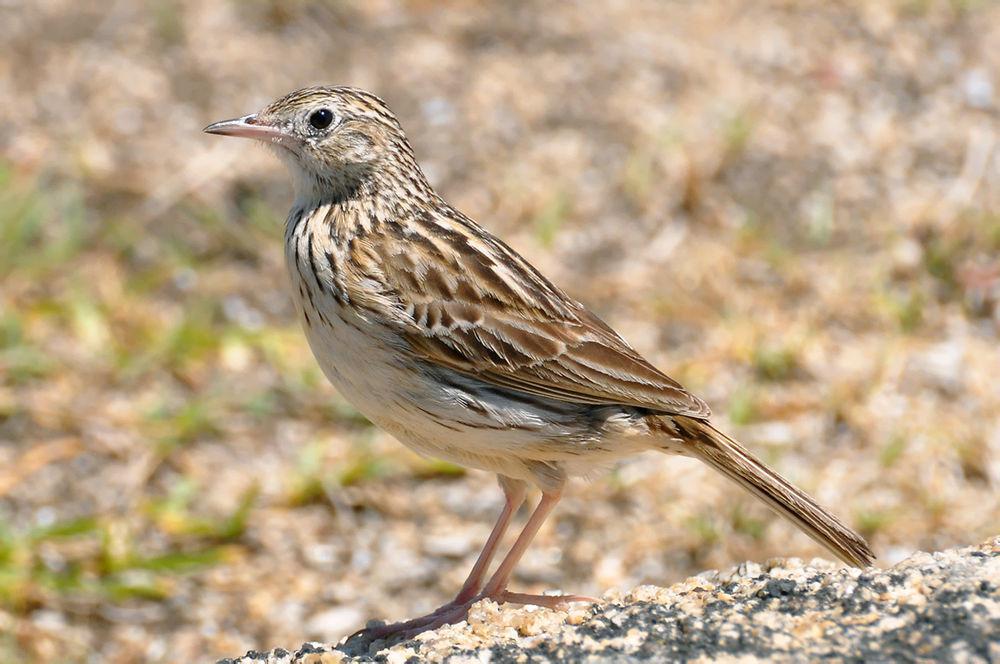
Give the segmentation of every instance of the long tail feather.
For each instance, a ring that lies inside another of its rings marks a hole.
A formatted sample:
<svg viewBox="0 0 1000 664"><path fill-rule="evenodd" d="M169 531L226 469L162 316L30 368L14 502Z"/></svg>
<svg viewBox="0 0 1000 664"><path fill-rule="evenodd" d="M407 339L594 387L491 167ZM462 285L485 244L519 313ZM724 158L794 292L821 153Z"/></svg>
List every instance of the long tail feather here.
<svg viewBox="0 0 1000 664"><path fill-rule="evenodd" d="M871 564L876 558L864 538L841 522L838 518L817 504L813 498L788 482L737 442L714 428L708 422L683 416L674 416L672 420L693 454L744 487L846 563L861 567Z"/></svg>

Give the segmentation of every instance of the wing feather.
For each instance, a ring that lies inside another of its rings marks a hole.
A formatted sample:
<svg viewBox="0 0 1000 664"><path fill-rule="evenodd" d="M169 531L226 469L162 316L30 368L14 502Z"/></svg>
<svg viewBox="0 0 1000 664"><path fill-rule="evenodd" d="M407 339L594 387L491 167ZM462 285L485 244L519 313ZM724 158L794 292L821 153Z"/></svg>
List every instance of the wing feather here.
<svg viewBox="0 0 1000 664"><path fill-rule="evenodd" d="M454 210L420 226L419 232L435 236L414 242L412 228L407 235L385 235L377 252L382 258L378 265L366 262L379 275L369 275L368 283L381 283L386 290L382 298L395 302L391 315L413 352L425 361L471 375L492 384L558 400L590 404L629 405L666 413L705 418L711 414L706 404L649 363L598 317L554 286L513 250ZM432 246L434 255L422 256Z"/></svg>

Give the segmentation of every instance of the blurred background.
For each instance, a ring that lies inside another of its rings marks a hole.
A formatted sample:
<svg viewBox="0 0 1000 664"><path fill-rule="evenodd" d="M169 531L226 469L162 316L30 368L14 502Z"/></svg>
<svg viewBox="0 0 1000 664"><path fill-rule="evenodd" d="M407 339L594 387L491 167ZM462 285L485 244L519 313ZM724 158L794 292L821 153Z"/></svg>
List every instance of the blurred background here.
<svg viewBox="0 0 1000 664"><path fill-rule="evenodd" d="M315 639L336 640L375 618L398 619L428 611L452 596L465 576L502 503L492 476L417 457L371 425L325 383L307 347L289 302L280 240L291 187L282 165L256 145L201 134L208 122L249 113L294 88L315 83L351 84L374 90L395 108L431 181L448 200L501 236L613 325L647 357L711 403L718 422L869 537L885 567L918 550L969 545L999 533L1000 490L1000 8L992 2L914 0L850 2L368 2L0 1L0 571L0 661L199 661ZM589 483L575 483L517 572L515 589L596 593L643 583L666 585L702 570L780 556L818 557L825 553L734 486L693 461L651 454Z"/></svg>

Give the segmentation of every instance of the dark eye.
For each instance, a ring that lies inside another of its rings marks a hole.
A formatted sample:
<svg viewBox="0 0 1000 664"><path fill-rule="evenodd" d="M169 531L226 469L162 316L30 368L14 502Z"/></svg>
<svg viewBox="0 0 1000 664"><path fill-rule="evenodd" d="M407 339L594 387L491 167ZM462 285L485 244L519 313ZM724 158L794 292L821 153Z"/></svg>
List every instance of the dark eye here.
<svg viewBox="0 0 1000 664"><path fill-rule="evenodd" d="M325 129L333 122L333 113L328 109L324 108L314 111L309 117L309 122L311 126L317 129Z"/></svg>

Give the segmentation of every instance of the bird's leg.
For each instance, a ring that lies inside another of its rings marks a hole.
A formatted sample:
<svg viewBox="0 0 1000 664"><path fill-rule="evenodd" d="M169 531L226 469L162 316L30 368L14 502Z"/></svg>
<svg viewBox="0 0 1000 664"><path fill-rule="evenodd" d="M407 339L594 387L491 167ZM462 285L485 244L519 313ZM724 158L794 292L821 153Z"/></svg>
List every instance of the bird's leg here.
<svg viewBox="0 0 1000 664"><path fill-rule="evenodd" d="M577 595L538 595L508 592L506 588L514 569L533 540L539 529L561 498L562 490L561 485L557 490L544 492L540 501L512 547L477 599L489 598L500 603L505 602L536 605L551 608L561 608L569 602L597 602L595 598Z"/></svg>
<svg viewBox="0 0 1000 664"><path fill-rule="evenodd" d="M526 488L524 482L501 476L499 481L505 497L505 505L486 543L462 588L451 604L463 604L474 598L482 586L482 582L495 555L498 544L508 529L513 516L524 501Z"/></svg>
<svg viewBox="0 0 1000 664"><path fill-rule="evenodd" d="M495 556L498 545L508 529L514 515L525 499L526 486L523 481L500 476L499 483L504 493L505 503L500 515L477 560L456 598L429 614L403 622L381 625L361 630L350 638L361 635L370 640L383 639L401 632L419 632L445 623L437 622L441 617L465 610L478 593L490 564Z"/></svg>
<svg viewBox="0 0 1000 664"><path fill-rule="evenodd" d="M507 601L504 596L507 582L514 568L533 539L539 528L558 501L562 491L550 493L543 493L541 500L508 553L481 593L477 595L472 591L473 596L460 604L456 602L443 607L434 613L419 620L419 625L399 624L400 629L392 630L393 639L407 640L424 631L465 619L472 603L481 599L488 598L498 602ZM490 541L480 558L482 567L478 562L459 596L466 596L471 586L478 586L482 576L489 562L483 558L492 557L493 551L489 551ZM502 513L498 527L505 519Z"/></svg>
<svg viewBox="0 0 1000 664"><path fill-rule="evenodd" d="M398 638L405 640L410 639L424 631L457 622L465 619L472 604L482 599L490 599L498 603L509 602L516 604L532 604L558 610L571 602L597 602L596 598L579 595L533 595L507 592L507 584L515 568L543 524L562 496L562 486L556 490L543 492L542 496L517 539L480 594L464 603L441 607L436 615L431 616L431 620L417 627L397 633Z"/></svg>
<svg viewBox="0 0 1000 664"><path fill-rule="evenodd" d="M562 486L555 490L543 492L542 497L514 544L480 594L464 603L444 607L430 616L430 620L415 627L394 632L393 637L402 640L407 640L425 631L464 620L467 616L470 606L476 601L487 598L500 603L509 602L523 604L532 604L552 608L562 608L565 604L576 601L595 602L597 599L575 595L561 595L557 596L511 593L506 590L511 574L536 535L540 527L561 498Z"/></svg>
<svg viewBox="0 0 1000 664"><path fill-rule="evenodd" d="M482 591L480 598L489 598L499 602L506 601L501 597L506 591L507 584L514 569L533 540L542 524L555 507L561 497L562 487L557 490L543 493L539 502L512 547Z"/></svg>
<svg viewBox="0 0 1000 664"><path fill-rule="evenodd" d="M506 499L504 508L485 546L462 589L453 601L425 616L404 622L368 628L352 636L364 639L366 643L379 639L390 638L394 641L408 640L425 631L435 629L443 625L455 623L465 619L472 604L480 599L490 599L499 603L531 604L551 608L561 608L571 602L597 602L594 598L576 595L538 595L508 592L506 588L514 569L533 540L539 529L561 498L562 488L543 492L542 497L510 550L480 593L476 594L493 557L497 546L507 528L514 513L523 501L525 488L523 483L505 478L500 478Z"/></svg>

